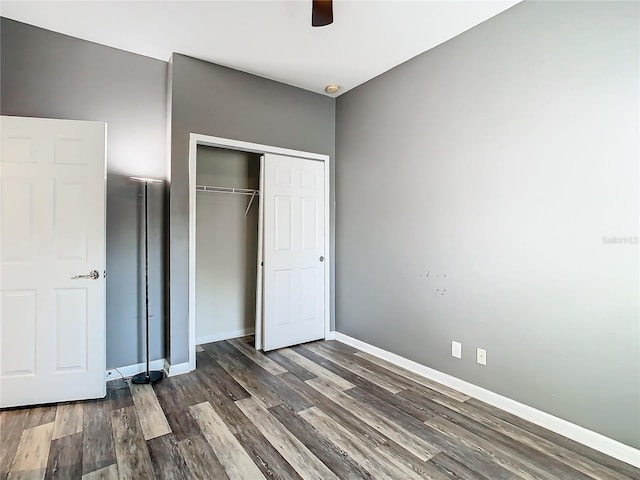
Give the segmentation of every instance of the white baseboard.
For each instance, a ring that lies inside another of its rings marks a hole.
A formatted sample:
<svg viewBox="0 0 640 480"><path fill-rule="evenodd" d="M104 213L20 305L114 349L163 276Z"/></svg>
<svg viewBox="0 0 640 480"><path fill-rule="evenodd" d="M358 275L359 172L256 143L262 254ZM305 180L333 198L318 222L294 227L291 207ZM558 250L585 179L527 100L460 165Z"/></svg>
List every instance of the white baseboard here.
<svg viewBox="0 0 640 480"><path fill-rule="evenodd" d="M140 363L107 370L105 376L106 381L109 381L122 378L121 375L126 378L131 377L139 373L146 371L146 362ZM150 370L162 370L165 365L165 358L150 361Z"/></svg>
<svg viewBox="0 0 640 480"><path fill-rule="evenodd" d="M248 328L244 329L231 331L218 333L213 335L208 335L204 336L196 337L196 345L199 345L219 341L231 339L245 336L254 334L255 330L254 328Z"/></svg>
<svg viewBox="0 0 640 480"><path fill-rule="evenodd" d="M171 377L177 375L188 373L195 370L195 366L192 366L189 362L185 362L177 364L169 364L165 359L164 366L164 370L167 377Z"/></svg>
<svg viewBox="0 0 640 480"><path fill-rule="evenodd" d="M327 333L325 337L325 340L335 340L336 338L336 333L335 331L331 331Z"/></svg>
<svg viewBox="0 0 640 480"><path fill-rule="evenodd" d="M416 362L335 331L334 336L335 340L349 345L427 378L459 391L524 419L636 467L640 468L640 450L634 448L598 433L498 394L455 377L430 368Z"/></svg>

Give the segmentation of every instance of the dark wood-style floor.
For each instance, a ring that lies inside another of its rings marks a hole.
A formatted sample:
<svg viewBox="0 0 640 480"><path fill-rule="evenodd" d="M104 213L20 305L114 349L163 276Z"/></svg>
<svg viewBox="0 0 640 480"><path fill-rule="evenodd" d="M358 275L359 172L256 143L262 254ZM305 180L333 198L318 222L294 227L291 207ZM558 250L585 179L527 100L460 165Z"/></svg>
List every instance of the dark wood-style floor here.
<svg viewBox="0 0 640 480"><path fill-rule="evenodd" d="M118 479L301 479L369 478L384 479L542 479L593 479L624 480L640 478L640 470L452 390L337 342L318 342L265 354L257 352L243 339L207 344L197 355L198 371L167 379L154 386L131 385L122 379L109 383L107 398L100 400L3 411L0 415L1 448L0 479Z"/></svg>

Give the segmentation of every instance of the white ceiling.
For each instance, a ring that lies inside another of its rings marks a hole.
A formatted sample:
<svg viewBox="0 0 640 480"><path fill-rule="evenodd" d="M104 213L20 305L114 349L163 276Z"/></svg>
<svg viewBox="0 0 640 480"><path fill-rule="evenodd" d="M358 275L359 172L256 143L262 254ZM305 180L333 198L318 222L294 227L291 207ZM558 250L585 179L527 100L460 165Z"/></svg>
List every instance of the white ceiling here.
<svg viewBox="0 0 640 480"><path fill-rule="evenodd" d="M469 1L334 0L334 23L328 27L311 28L311 0L139 1L27 1L1 0L0 14L5 17L54 31L166 61L173 51L321 93L328 83L341 84L341 94L509 8L521 0Z"/></svg>

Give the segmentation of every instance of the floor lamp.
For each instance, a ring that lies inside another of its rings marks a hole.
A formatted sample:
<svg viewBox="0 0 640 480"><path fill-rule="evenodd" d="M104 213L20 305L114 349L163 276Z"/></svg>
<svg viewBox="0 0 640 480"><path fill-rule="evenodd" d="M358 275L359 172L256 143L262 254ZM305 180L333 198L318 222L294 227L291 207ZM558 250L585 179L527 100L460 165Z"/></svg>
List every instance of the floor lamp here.
<svg viewBox="0 0 640 480"><path fill-rule="evenodd" d="M140 373L132 377L131 382L134 384L155 384L163 379L163 371L150 371L150 357L149 334L149 250L148 227L149 223L148 214L148 185L151 183L161 183L164 181L155 179L136 177L129 177L134 181L144 183L144 230L145 252L145 304L146 338L146 371Z"/></svg>

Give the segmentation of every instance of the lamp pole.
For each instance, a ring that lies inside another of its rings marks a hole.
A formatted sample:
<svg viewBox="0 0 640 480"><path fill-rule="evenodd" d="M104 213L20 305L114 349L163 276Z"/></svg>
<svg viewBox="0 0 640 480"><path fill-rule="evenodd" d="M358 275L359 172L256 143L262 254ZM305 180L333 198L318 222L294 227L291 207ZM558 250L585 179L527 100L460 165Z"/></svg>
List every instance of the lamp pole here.
<svg viewBox="0 0 640 480"><path fill-rule="evenodd" d="M131 180L144 183L144 229L145 251L145 320L146 342L146 371L133 376L131 380L132 384L155 384L163 379L163 371L150 371L150 354L149 301L149 250L148 227L149 222L148 207L148 183L162 183L161 180L137 177L130 177Z"/></svg>

